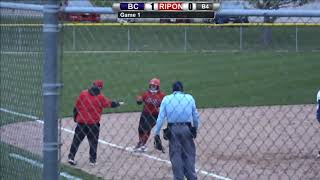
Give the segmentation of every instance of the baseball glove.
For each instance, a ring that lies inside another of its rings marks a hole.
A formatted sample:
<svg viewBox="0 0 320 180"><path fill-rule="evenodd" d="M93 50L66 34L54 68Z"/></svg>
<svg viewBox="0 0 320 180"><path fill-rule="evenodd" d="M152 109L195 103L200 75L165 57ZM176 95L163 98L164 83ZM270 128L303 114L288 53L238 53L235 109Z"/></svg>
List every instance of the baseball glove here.
<svg viewBox="0 0 320 180"><path fill-rule="evenodd" d="M159 135L155 135L154 140L154 145L155 149L162 151L164 153L165 153L164 150L164 148L163 148L161 140Z"/></svg>

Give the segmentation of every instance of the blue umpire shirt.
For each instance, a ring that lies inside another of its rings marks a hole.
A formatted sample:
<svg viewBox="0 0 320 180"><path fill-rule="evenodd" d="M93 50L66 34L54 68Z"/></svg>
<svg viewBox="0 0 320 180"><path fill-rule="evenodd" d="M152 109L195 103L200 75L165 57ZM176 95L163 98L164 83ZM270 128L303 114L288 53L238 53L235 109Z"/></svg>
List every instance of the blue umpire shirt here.
<svg viewBox="0 0 320 180"><path fill-rule="evenodd" d="M320 89L317 94L317 119L319 122L320 124Z"/></svg>
<svg viewBox="0 0 320 180"><path fill-rule="evenodd" d="M179 91L175 91L170 95L165 96L161 104L159 114L157 120L155 132L155 134L160 135L160 131L165 119L167 119L168 123L179 123L188 122L193 123L194 127L198 128L200 123L199 120L199 115L197 111L194 98L189 94L185 94L185 93Z"/></svg>

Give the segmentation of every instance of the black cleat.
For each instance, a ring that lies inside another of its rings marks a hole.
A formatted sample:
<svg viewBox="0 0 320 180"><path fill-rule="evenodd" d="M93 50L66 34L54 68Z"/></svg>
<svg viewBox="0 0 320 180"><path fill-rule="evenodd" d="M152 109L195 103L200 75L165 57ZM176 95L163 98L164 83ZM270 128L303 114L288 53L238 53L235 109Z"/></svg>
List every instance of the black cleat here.
<svg viewBox="0 0 320 180"><path fill-rule="evenodd" d="M75 166L76 164L75 160L69 158L68 161L69 164Z"/></svg>

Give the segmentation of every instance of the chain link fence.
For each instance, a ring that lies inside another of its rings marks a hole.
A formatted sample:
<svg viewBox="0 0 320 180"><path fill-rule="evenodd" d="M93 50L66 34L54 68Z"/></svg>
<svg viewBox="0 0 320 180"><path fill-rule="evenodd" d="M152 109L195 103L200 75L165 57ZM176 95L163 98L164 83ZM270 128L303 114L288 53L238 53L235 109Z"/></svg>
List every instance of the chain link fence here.
<svg viewBox="0 0 320 180"><path fill-rule="evenodd" d="M200 52L211 51L254 51L259 50L282 51L319 51L319 37L315 35L319 33L319 26L297 25L284 25L267 27L257 25L249 27L245 25L230 27L222 25L220 26L203 24L202 26L196 27L185 25L180 26L175 24L172 25L154 24L138 26L134 24L128 24L124 26L118 26L114 24L106 24L103 26L93 24L89 26L85 24L67 24L64 28L64 50L67 52L92 52L96 51L100 52L115 51L156 51L185 52L196 51ZM100 34L94 37L93 34Z"/></svg>
<svg viewBox="0 0 320 180"><path fill-rule="evenodd" d="M185 86L185 92L194 95L200 116L201 125L196 140L196 168L198 179L320 179L320 165L316 155L320 149L320 128L315 116L316 110L315 102L318 83L319 50L319 20L315 18L287 18L279 24L280 18L273 23L255 24L246 23L238 24L171 24L110 23L107 18L105 24L61 22L60 43L62 52L60 76L64 85L61 94L59 132L60 177L68 179L173 179L169 156L168 141L162 140L166 153L155 150L153 146L153 130L148 140L146 152L137 152L133 150L139 140L138 129L142 106L136 105L136 97L148 89L150 79L156 77L161 79L161 90L168 94L172 94L171 85L176 80L181 80ZM42 81L43 61L42 18L40 14L1 8L1 28L1 179L41 179L42 165L43 114L42 107ZM89 145L87 139L82 142L74 159L78 163L74 166L68 165L68 156L77 124L73 121L72 112L77 98L82 91L90 88L95 79L102 79L106 85L102 91L109 99L126 102L118 108L104 110L101 118L96 165L90 166ZM261 23L263 18L250 17L248 22ZM318 7L316 3L311 7Z"/></svg>
<svg viewBox="0 0 320 180"><path fill-rule="evenodd" d="M42 116L42 61L43 57L42 50L42 26L8 26L5 24L17 24L26 22L33 18L32 11L25 12L24 16L5 16L6 12L12 12L12 10L8 10L1 9L1 24L0 28L1 36L0 40L1 48L0 58L1 82L1 108L1 116L0 129L1 135L0 152L1 160L0 164L1 168L0 179L41 179L42 149L41 141L42 135L42 121L38 121ZM29 136L33 136L32 140Z"/></svg>
<svg viewBox="0 0 320 180"><path fill-rule="evenodd" d="M61 109L73 107L78 95L74 89L79 93L84 89L89 88L95 79L103 79L106 84L104 94L112 99L126 101L126 105L114 110L106 110L100 122L100 129L97 164L92 168L89 163L89 142L83 141L76 156L77 166L105 179L173 179L167 141L163 141L167 154L162 154L153 148L153 131L147 143L147 152L135 152L134 148L139 141L138 130L141 108L135 102L135 97L148 87L148 81L155 76L161 78L161 89L170 95L173 81L179 79L186 83L186 91L194 95L200 112L201 126L196 140L197 154L196 168L199 179L313 179L319 177L316 155L319 148L319 125L315 119L315 105L316 87L310 92L313 100L302 105L284 105L297 103L288 103L291 95L287 94L290 86L287 81L300 81L292 75L298 73L290 70L295 63L313 63L297 60L290 61L293 52L310 53L318 59L319 44L316 35L319 30L318 24L303 24L299 22L263 24L161 24L133 22L114 24L107 21L103 24L75 24L64 22L64 58L66 65L65 82L77 82L64 86L73 86L63 96L68 105ZM75 129L76 125L71 118L62 119L63 128L61 136L62 142L62 162L67 163L69 152L74 135L71 131ZM232 54L236 52L245 52L245 57L234 58L241 54ZM306 77L306 81L313 81L314 75ZM278 95L271 95L267 92L274 92L274 87ZM279 81L272 83L278 77L283 77ZM267 28L272 34L265 35ZM259 68L259 77L254 78ZM64 111L70 116L70 111ZM70 94L75 94L71 99ZM268 102L268 98L274 99Z"/></svg>

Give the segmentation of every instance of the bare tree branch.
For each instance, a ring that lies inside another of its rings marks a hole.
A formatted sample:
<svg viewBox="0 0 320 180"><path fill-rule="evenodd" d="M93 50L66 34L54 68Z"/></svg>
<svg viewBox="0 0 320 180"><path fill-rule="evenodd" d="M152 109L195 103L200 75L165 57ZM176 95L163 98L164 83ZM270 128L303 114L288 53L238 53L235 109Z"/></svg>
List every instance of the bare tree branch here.
<svg viewBox="0 0 320 180"><path fill-rule="evenodd" d="M314 1L315 0L249 0L249 3L253 4L256 8L261 9L277 9L285 7L296 7L301 6L307 3Z"/></svg>

